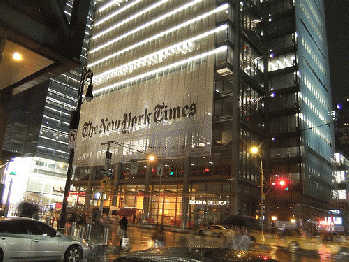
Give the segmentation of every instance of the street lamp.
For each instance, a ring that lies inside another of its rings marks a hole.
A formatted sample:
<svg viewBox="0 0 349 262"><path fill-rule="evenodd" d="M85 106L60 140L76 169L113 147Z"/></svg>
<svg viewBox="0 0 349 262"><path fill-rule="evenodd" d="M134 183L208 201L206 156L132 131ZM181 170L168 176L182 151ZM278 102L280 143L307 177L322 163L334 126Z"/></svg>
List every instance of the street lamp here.
<svg viewBox="0 0 349 262"><path fill-rule="evenodd" d="M79 125L81 105L82 105L83 93L84 86L87 79L89 79L90 84L88 86L85 96L86 101L89 102L94 98L92 93L93 87L92 82L93 72L89 69L83 68L82 74L80 82L81 83L80 87L78 91L78 102L76 110L72 111L71 110L70 129L69 137L70 147L70 154L68 167L67 174L66 184L65 185L62 206L59 228L64 228L66 220L66 216L69 192L71 184L72 172L73 168L74 150L76 138L77 130Z"/></svg>
<svg viewBox="0 0 349 262"><path fill-rule="evenodd" d="M104 167L105 172L103 178L103 181L105 181L104 179L107 178L109 170L110 170L111 160L112 154L110 151L110 145L113 143L117 143L114 141L109 141L107 142L101 143L101 145L107 145L106 155ZM97 218L97 220L101 220L102 218L104 203L104 189L102 186L102 190L101 194L99 212Z"/></svg>
<svg viewBox="0 0 349 262"><path fill-rule="evenodd" d="M155 160L155 156L154 155L150 155L149 157L149 161L151 161L151 162Z"/></svg>
<svg viewBox="0 0 349 262"><path fill-rule="evenodd" d="M262 241L265 241L264 234L263 220L264 214L264 206L265 208L264 201L265 197L264 192L264 181L263 164L262 157L259 153L259 147L252 147L251 149L251 153L254 154L258 154L260 157L261 178L260 186L261 190L261 204L260 202L261 210L261 217L260 215L261 221L261 227Z"/></svg>

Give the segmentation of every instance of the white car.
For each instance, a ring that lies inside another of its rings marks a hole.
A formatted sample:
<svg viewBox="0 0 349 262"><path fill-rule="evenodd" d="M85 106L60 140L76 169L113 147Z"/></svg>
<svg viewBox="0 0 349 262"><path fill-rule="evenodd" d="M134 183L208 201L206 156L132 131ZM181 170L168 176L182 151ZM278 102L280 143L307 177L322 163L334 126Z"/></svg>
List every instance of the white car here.
<svg viewBox="0 0 349 262"><path fill-rule="evenodd" d="M42 222L27 218L6 218L0 221L0 261L35 261L58 260L66 262L76 262L81 261L89 255L91 248L81 239L62 235L53 228Z"/></svg>
<svg viewBox="0 0 349 262"><path fill-rule="evenodd" d="M206 236L219 237L219 238L224 236L226 233L230 231L229 229L223 226L219 225L212 225L205 228L202 228L197 231L197 234L201 236Z"/></svg>

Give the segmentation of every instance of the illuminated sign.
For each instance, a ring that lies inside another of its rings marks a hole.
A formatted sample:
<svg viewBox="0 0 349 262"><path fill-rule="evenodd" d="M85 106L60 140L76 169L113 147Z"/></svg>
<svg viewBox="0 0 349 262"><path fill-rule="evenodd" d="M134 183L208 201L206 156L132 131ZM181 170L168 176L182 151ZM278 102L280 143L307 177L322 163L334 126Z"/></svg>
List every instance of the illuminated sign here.
<svg viewBox="0 0 349 262"><path fill-rule="evenodd" d="M189 204L194 205L217 205L215 206L220 205L227 205L227 201L213 201L197 200L189 200Z"/></svg>

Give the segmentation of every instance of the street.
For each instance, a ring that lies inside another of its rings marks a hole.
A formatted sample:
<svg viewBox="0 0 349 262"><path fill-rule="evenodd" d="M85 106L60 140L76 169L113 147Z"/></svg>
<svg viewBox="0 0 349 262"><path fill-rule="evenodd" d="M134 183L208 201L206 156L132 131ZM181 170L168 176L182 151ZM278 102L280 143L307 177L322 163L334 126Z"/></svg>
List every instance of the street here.
<svg viewBox="0 0 349 262"><path fill-rule="evenodd" d="M136 227L128 227L128 234L131 251L120 251L119 243L120 239L117 235L116 228L112 230L109 235L109 243L107 249L104 251L95 249L88 261L90 262L94 261L99 262L110 262L117 258L124 253L128 252L144 250L152 247L151 237L154 231L153 229L140 228ZM281 262L288 262L292 261L299 262L327 262L338 261L331 255L331 251L325 245L320 247L320 253L310 250L300 250L296 252L291 252L284 248L275 245L263 244L257 242L255 246L250 249L262 255L266 255ZM209 237L167 231L165 232L166 238L166 246L170 247L175 246L186 245L190 247L224 247L224 238ZM349 261L343 258L339 261Z"/></svg>

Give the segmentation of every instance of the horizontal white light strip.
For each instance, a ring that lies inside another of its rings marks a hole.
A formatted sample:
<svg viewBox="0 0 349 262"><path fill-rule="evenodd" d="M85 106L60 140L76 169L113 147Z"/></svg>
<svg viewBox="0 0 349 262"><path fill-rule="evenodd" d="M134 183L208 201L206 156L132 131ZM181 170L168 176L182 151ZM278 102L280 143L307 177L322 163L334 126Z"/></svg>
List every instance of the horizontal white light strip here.
<svg viewBox="0 0 349 262"><path fill-rule="evenodd" d="M106 9L114 5L118 5L123 1L121 0L112 0L110 1L106 4L100 7L98 11L98 12L102 12Z"/></svg>
<svg viewBox="0 0 349 262"><path fill-rule="evenodd" d="M218 32L222 30L226 30L228 26L226 24L207 32L206 32L197 36L171 46L160 50L137 59L129 62L126 64L121 65L108 70L98 75L94 76L96 83L99 83L103 80L100 78L108 77L108 79L114 77L119 74L117 73L120 71L124 68L137 68L143 67L148 65L145 61L150 61L151 65L155 65L152 62L152 57L156 57L160 56L169 52L172 54L171 50L179 48L177 49L179 49L184 47L193 42L204 38L216 32Z"/></svg>
<svg viewBox="0 0 349 262"><path fill-rule="evenodd" d="M60 153L69 154L68 152L65 152L61 150L57 150L55 149L42 146L37 146L38 148L45 149L52 151L55 151Z"/></svg>
<svg viewBox="0 0 349 262"><path fill-rule="evenodd" d="M110 27L109 27L105 30L93 36L92 39L94 40L115 29L130 21L135 19L140 16L156 8L169 1L170 0L164 0L152 5L138 13L135 14L120 22ZM203 1L201 0L195 0L198 1ZM149 23L153 23L153 20L152 22Z"/></svg>
<svg viewBox="0 0 349 262"><path fill-rule="evenodd" d="M47 116L48 115L43 115L43 117L51 120L56 121L60 123L62 123L68 125L70 124L67 122L63 122L65 121L61 120Z"/></svg>
<svg viewBox="0 0 349 262"><path fill-rule="evenodd" d="M52 102L56 104L56 106L63 106L65 108L69 108L69 110L75 110L76 108L76 106L73 106L71 105L58 100L50 97L47 97L46 100L46 102Z"/></svg>
<svg viewBox="0 0 349 262"><path fill-rule="evenodd" d="M137 0L133 2L128 5L127 5L120 9L115 11L115 12L112 13L100 20L95 23L94 26L98 26L103 23L119 14L125 11L136 4L142 1L143 0ZM127 18L129 19L132 17ZM126 18L125 22L127 20Z"/></svg>
<svg viewBox="0 0 349 262"><path fill-rule="evenodd" d="M45 125L41 125L42 129L44 128L49 130L53 132L56 132L66 135L70 134L69 133L64 131L53 128Z"/></svg>
<svg viewBox="0 0 349 262"><path fill-rule="evenodd" d="M55 142L62 144L68 145L68 143L62 141L56 140L58 139L54 139L44 136L40 136L40 138L41 138Z"/></svg>
<svg viewBox="0 0 349 262"><path fill-rule="evenodd" d="M115 84L100 89L92 93L96 96L106 91L111 90L117 87L118 86L132 82L158 73L161 72L177 67L208 56L227 51L227 46L222 46L218 48L211 51L200 54L181 61L179 61L161 68L156 69L141 75L136 76Z"/></svg>
<svg viewBox="0 0 349 262"><path fill-rule="evenodd" d="M63 76L68 78L68 79L73 81L77 83L79 83L81 82L76 79L65 74L62 74ZM87 48L82 47L85 49Z"/></svg>
<svg viewBox="0 0 349 262"><path fill-rule="evenodd" d="M53 94L57 96L62 97L66 99L71 100L74 102L78 101L77 100L77 99L69 95L64 94L51 88L49 88L48 91Z"/></svg>
<svg viewBox="0 0 349 262"><path fill-rule="evenodd" d="M88 64L88 67L92 67L98 64L102 63L119 55L123 53L131 50L142 45L146 44L146 43L151 41L162 36L162 35L167 33L167 31L156 35L152 37L137 43L137 44L131 46L121 50L115 53L98 60L92 63ZM198 36L192 38L187 41L194 41L198 39L203 38L209 35L210 34L224 30L227 28L227 25L221 25L216 29L202 34Z"/></svg>
<svg viewBox="0 0 349 262"><path fill-rule="evenodd" d="M78 91L78 88L75 87L67 84L61 81L56 80L58 79L50 78L50 81L52 81L63 86L67 86L65 87ZM77 102L77 99L76 100Z"/></svg>
<svg viewBox="0 0 349 262"><path fill-rule="evenodd" d="M195 22L205 18L211 15L227 9L229 4L225 4L209 12L197 17L187 21L170 29L160 33L137 44L134 46L138 46L145 43L161 37L165 35L175 31L181 28L191 24ZM136 32L139 29L134 29L136 30L131 31L112 40L108 41L108 42L89 51L90 55L91 54L116 42ZM128 51L131 47L130 48L124 51L122 52Z"/></svg>
<svg viewBox="0 0 349 262"><path fill-rule="evenodd" d="M57 110L53 108L46 105L45 108L46 108L55 112L57 112L63 114L67 116L70 116L70 114L66 113L61 110Z"/></svg>

